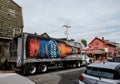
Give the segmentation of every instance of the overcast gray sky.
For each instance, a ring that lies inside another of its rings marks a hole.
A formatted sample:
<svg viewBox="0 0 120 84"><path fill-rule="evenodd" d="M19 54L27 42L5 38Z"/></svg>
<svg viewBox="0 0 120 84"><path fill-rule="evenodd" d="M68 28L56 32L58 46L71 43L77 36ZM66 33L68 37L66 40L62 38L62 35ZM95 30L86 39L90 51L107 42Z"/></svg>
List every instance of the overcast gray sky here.
<svg viewBox="0 0 120 84"><path fill-rule="evenodd" d="M39 34L41 34L45 32L49 34L51 37L58 38L66 37L65 32L65 28L61 26L65 25L69 25L72 27L68 30L69 34L69 39L75 39L79 41L82 39L85 39L89 42L88 43L95 37L103 38L102 37L111 41L118 42L120 43L120 0L14 0L15 2L21 6L23 11L24 25L24 32L28 32L32 33L36 32Z"/></svg>

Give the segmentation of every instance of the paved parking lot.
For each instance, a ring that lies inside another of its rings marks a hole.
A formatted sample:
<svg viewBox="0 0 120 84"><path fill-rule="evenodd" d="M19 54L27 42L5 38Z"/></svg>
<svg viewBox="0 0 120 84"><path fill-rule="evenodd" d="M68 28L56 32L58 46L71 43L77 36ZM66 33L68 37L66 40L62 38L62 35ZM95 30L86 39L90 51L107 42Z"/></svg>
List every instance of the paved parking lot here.
<svg viewBox="0 0 120 84"><path fill-rule="evenodd" d="M78 84L79 76L85 69L85 67L80 67L82 68L70 69L62 69L64 68L57 69L53 69L51 70L47 73L30 76L26 76L31 80L37 82L37 84Z"/></svg>

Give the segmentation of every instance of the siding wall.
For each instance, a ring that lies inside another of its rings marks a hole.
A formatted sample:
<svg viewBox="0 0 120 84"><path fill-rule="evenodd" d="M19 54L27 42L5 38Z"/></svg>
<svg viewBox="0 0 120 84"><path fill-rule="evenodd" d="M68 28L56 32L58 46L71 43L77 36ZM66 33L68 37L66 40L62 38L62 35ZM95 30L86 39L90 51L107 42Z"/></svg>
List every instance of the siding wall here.
<svg viewBox="0 0 120 84"><path fill-rule="evenodd" d="M103 42L97 39L95 39L89 46L90 49L103 49L105 46Z"/></svg>
<svg viewBox="0 0 120 84"><path fill-rule="evenodd" d="M117 53L115 51L116 49L117 48L110 45L107 45L102 41L98 39L96 39L89 45L89 49L101 49L108 48L108 52L111 54Z"/></svg>

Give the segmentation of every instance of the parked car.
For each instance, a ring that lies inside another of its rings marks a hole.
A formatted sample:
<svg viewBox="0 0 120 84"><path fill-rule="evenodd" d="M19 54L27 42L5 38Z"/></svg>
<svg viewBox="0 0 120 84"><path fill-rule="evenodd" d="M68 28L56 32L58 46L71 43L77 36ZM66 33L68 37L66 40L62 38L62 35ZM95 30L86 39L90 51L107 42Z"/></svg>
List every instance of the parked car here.
<svg viewBox="0 0 120 84"><path fill-rule="evenodd" d="M113 62L120 62L120 56L114 56L113 58Z"/></svg>
<svg viewBox="0 0 120 84"><path fill-rule="evenodd" d="M113 56L108 56L108 59L106 59L110 62L114 61L113 60Z"/></svg>
<svg viewBox="0 0 120 84"><path fill-rule="evenodd" d="M93 63L87 66L86 70L85 71L81 76L80 74L79 80L79 84L120 84L120 63L112 62L101 62L99 63L98 61L97 63Z"/></svg>
<svg viewBox="0 0 120 84"><path fill-rule="evenodd" d="M92 63L92 59L86 55L84 53L82 56L82 61L83 59L86 63L83 64L86 64L87 63L87 65Z"/></svg>
<svg viewBox="0 0 120 84"><path fill-rule="evenodd" d="M86 60L88 64L91 64L92 63L92 59L86 55Z"/></svg>

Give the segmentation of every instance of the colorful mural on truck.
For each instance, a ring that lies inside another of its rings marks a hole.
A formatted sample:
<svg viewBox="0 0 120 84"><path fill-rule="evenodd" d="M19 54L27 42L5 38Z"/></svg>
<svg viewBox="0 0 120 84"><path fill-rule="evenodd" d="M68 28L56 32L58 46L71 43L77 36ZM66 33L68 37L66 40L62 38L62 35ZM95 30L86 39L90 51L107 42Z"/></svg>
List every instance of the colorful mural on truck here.
<svg viewBox="0 0 120 84"><path fill-rule="evenodd" d="M67 56L68 55L76 54L80 54L80 48L77 48L73 46L68 45L64 42L59 41L54 39L48 38L43 38L31 36L28 36L26 42L26 51L27 57L34 58L63 58Z"/></svg>

